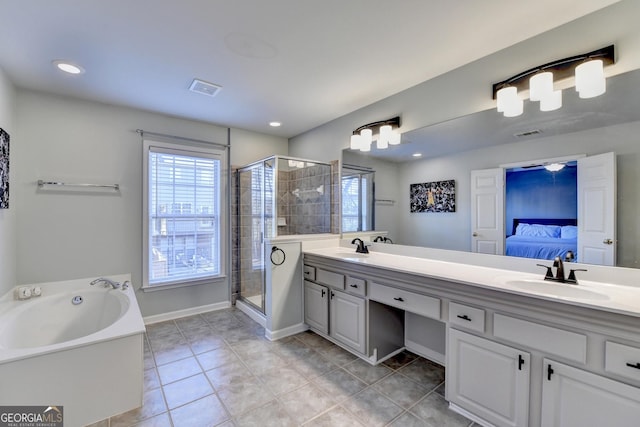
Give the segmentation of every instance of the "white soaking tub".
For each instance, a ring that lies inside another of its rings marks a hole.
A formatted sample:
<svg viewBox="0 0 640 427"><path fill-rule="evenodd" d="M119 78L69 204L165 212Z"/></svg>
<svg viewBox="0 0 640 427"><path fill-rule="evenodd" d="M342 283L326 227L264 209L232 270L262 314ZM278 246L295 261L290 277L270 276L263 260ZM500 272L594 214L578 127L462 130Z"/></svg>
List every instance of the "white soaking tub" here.
<svg viewBox="0 0 640 427"><path fill-rule="evenodd" d="M16 288L41 288L41 295L22 300L17 299L15 289L0 298L0 405L33 405L64 406L64 426L82 426L142 406L144 324L132 286L115 289L102 283L91 286L92 278L20 286ZM107 278L120 283L130 280L130 275L115 275Z"/></svg>

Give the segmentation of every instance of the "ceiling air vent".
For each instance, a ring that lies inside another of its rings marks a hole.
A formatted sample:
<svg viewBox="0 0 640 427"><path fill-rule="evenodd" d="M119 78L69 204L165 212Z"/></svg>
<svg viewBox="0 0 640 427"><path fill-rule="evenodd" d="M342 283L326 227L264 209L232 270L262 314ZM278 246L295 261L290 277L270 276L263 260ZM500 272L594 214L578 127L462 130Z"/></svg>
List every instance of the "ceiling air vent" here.
<svg viewBox="0 0 640 427"><path fill-rule="evenodd" d="M532 130L525 131L518 133L514 134L515 137L523 137L535 135L543 133L542 132L542 131L538 129L534 129Z"/></svg>
<svg viewBox="0 0 640 427"><path fill-rule="evenodd" d="M223 88L221 86L198 79L194 79L189 89L190 91L202 94L213 97Z"/></svg>

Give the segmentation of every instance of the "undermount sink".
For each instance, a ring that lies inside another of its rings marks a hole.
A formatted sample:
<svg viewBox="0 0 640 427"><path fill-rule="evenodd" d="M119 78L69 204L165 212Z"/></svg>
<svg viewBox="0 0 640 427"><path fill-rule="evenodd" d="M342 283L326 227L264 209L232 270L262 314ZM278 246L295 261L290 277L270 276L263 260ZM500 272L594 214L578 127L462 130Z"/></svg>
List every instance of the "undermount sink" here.
<svg viewBox="0 0 640 427"><path fill-rule="evenodd" d="M348 258L365 258L369 257L369 253L358 253L354 251L339 251L338 253L341 257Z"/></svg>
<svg viewBox="0 0 640 427"><path fill-rule="evenodd" d="M522 280L514 280L506 281L505 284L511 287L524 290L551 296L566 297L595 300L605 300L610 298L607 295L587 289L581 288L580 285L571 284L532 279L524 279Z"/></svg>

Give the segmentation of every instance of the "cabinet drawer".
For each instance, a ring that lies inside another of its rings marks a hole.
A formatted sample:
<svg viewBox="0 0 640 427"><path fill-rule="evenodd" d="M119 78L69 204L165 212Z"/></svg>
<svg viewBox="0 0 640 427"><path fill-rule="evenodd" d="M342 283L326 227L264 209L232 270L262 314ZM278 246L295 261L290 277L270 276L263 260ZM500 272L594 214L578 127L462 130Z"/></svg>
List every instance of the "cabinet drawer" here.
<svg viewBox="0 0 640 427"><path fill-rule="evenodd" d="M307 280L315 281L316 279L316 268L312 266L306 265L304 265L303 270L304 279Z"/></svg>
<svg viewBox="0 0 640 427"><path fill-rule="evenodd" d="M369 298L378 302L388 305L403 309L410 312L428 317L440 319L440 299L394 288L376 283L370 283L369 290Z"/></svg>
<svg viewBox="0 0 640 427"><path fill-rule="evenodd" d="M605 371L611 373L623 376L636 381L640 381L640 348L638 348L607 341L605 345Z"/></svg>
<svg viewBox="0 0 640 427"><path fill-rule="evenodd" d="M316 268L316 282L324 284L330 286L337 289L344 290L345 286L345 275L337 273L319 268Z"/></svg>
<svg viewBox="0 0 640 427"><path fill-rule="evenodd" d="M463 305L458 303L450 302L449 305L449 323L458 326L482 333L484 333L485 327L485 314L484 310Z"/></svg>
<svg viewBox="0 0 640 427"><path fill-rule="evenodd" d="M499 314L494 314L494 336L500 338L525 346L540 350L546 353L560 356L575 361L582 363L586 362L587 339L585 335L572 332L552 327Z"/></svg>
<svg viewBox="0 0 640 427"><path fill-rule="evenodd" d="M362 297L366 296L366 280L348 276L346 278L346 285L345 287L346 291L355 295L362 296Z"/></svg>

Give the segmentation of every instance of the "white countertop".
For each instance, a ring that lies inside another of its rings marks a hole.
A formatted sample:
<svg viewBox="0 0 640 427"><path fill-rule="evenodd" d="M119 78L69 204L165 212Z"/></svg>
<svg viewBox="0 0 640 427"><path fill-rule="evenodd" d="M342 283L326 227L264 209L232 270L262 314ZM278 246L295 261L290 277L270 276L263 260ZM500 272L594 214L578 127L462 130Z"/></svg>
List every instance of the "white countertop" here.
<svg viewBox="0 0 640 427"><path fill-rule="evenodd" d="M516 271L400 255L376 252L365 254L357 254L354 249L342 247L328 247L330 248L306 249L304 253L361 265L382 268L392 271L413 274L429 278L441 279L457 283L536 298L638 317L640 317L640 287L628 286L584 280L580 280L580 272L576 273L579 284L575 285L542 280L544 276L544 269L540 268L540 274L527 273ZM571 265L565 263L565 274L568 275Z"/></svg>

